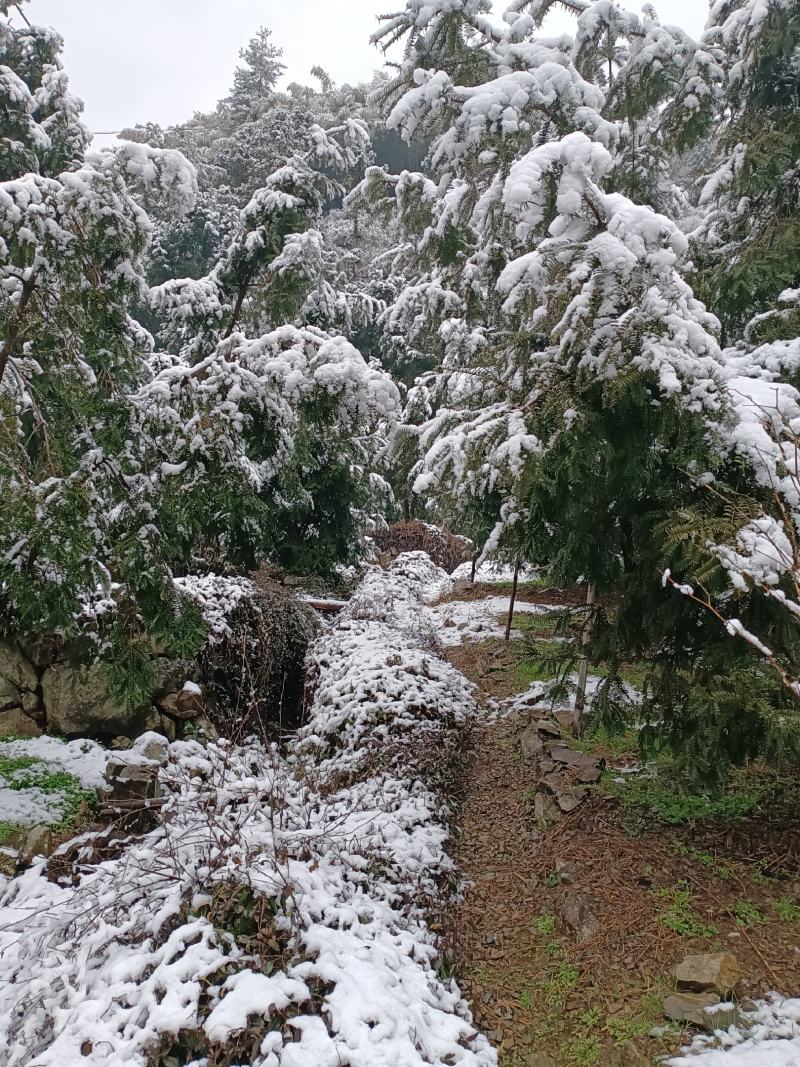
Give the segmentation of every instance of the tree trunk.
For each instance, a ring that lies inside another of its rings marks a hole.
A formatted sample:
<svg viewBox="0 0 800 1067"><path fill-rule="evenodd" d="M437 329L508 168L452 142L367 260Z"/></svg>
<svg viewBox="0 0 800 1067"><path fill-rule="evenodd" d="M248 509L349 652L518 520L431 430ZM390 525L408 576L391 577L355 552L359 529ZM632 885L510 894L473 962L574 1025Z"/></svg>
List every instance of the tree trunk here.
<svg viewBox="0 0 800 1067"><path fill-rule="evenodd" d="M240 285L237 296L231 319L223 337L224 340L230 337L234 330L240 314L246 294L250 284L251 276L249 273Z"/></svg>
<svg viewBox="0 0 800 1067"><path fill-rule="evenodd" d="M16 316L9 328L7 337L0 349L0 381L1 383L8 361L12 354L19 335L25 310L33 295L36 283L36 273L32 271L23 284L20 299L16 311Z"/></svg>
<svg viewBox="0 0 800 1067"><path fill-rule="evenodd" d="M520 563L518 558L515 563L512 585L512 589L507 620L505 632L505 641L509 642L513 618L515 603Z"/></svg>
<svg viewBox="0 0 800 1067"><path fill-rule="evenodd" d="M475 580L477 564L479 553L475 553L472 558L470 580L471 584L474 584Z"/></svg>
<svg viewBox="0 0 800 1067"><path fill-rule="evenodd" d="M573 728L576 736L580 736L586 696L586 686L588 671L588 656L585 649L590 639L589 630L591 619L591 611L582 635L583 652L580 659L573 717ZM595 604L596 588L595 583L590 583L587 590L586 604L589 609Z"/></svg>

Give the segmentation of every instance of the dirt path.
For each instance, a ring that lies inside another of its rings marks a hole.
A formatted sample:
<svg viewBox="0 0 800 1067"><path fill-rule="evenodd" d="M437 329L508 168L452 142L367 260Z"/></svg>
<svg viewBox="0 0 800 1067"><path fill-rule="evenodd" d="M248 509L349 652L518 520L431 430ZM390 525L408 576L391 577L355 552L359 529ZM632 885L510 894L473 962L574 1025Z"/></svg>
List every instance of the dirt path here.
<svg viewBox="0 0 800 1067"><path fill-rule="evenodd" d="M622 808L617 798L601 789L569 814L539 829L534 821L535 764L522 756L518 738L529 724L527 711L480 727L464 770L454 860L469 888L444 922L448 960L479 1026L499 1051L500 1067L652 1067L693 1038L692 1032L665 1023L664 998L674 991L674 966L688 954L733 950L745 976L739 987L740 998L760 998L773 988L794 996L797 985L797 924L800 913L800 879L788 872L789 851L762 861L760 852L737 847L749 821L691 821L685 826L664 825L643 807ZM518 685L514 650L496 641L448 648L448 658L477 684L484 698L505 699ZM600 753L612 766L623 766L632 755L599 743ZM574 908L582 898L595 925L589 929ZM755 822L764 831L764 815Z"/></svg>
<svg viewBox="0 0 800 1067"><path fill-rule="evenodd" d="M455 859L464 878L471 883L464 901L453 910L450 940L451 951L463 990L473 1006L476 1022L501 1051L501 1063L510 1067L547 1064L533 1054L532 1014L525 1009L525 989L532 978L540 945L534 922L538 914L536 882L532 867L535 844L525 798L533 783L518 754L514 722L506 720L484 727L476 738L474 753L465 772L466 787Z"/></svg>

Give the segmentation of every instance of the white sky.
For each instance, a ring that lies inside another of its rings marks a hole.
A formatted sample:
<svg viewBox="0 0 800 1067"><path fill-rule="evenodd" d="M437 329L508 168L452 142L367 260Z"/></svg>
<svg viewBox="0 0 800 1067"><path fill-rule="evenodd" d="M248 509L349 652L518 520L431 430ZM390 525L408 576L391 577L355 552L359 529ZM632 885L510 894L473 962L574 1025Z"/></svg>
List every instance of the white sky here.
<svg viewBox="0 0 800 1067"><path fill-rule="evenodd" d="M338 82L365 80L382 62L382 54L368 43L377 23L376 16L401 9L405 0L150 0L31 0L25 9L30 22L54 25L65 39L64 61L73 89L86 103L85 120L92 130L115 130L138 122L155 121L166 125L187 119L196 110L210 110L229 89L240 49L262 24L273 30L273 41L284 49L288 81L310 82L310 68L318 63ZM706 0L671 0L657 4L662 22L680 24L698 36L707 16ZM569 28L567 16L555 16L559 25L547 25L548 30ZM496 0L495 8L500 12L506 4ZM638 0L630 0L627 6L639 8Z"/></svg>

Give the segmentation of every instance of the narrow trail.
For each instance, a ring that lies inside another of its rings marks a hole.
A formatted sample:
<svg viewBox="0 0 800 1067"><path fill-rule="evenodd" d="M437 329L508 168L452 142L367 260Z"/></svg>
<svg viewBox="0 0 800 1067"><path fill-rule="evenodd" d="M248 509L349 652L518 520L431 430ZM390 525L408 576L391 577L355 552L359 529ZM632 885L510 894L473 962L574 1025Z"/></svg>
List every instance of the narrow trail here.
<svg viewBox="0 0 800 1067"><path fill-rule="evenodd" d="M470 884L463 902L454 907L451 918L450 949L462 989L472 1006L476 1021L499 1050L502 1067L545 1067L550 1061L534 1052L533 1018L525 1008L525 987L533 977L538 947L533 921L538 914L536 884L533 862L535 843L525 798L534 783L518 755L514 718L484 726L477 734L473 754L465 770L461 830L454 856L461 874Z"/></svg>

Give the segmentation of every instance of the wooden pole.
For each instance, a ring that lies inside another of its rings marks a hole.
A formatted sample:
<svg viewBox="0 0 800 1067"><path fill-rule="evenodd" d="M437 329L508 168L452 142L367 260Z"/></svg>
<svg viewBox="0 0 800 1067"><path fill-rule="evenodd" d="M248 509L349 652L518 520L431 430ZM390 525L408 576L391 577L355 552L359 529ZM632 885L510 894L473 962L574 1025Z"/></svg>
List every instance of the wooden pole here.
<svg viewBox="0 0 800 1067"><path fill-rule="evenodd" d="M586 687L588 671L588 655L586 651L590 638L590 631L591 613L590 611L582 635L582 645L583 651L580 659L573 717L573 728L576 736L580 736L586 696ZM590 583L587 590L586 603L589 609L595 604L596 588L594 583Z"/></svg>
<svg viewBox="0 0 800 1067"><path fill-rule="evenodd" d="M515 563L512 585L512 589L507 620L505 632L505 641L509 642L513 618L515 603L520 563L518 558Z"/></svg>

